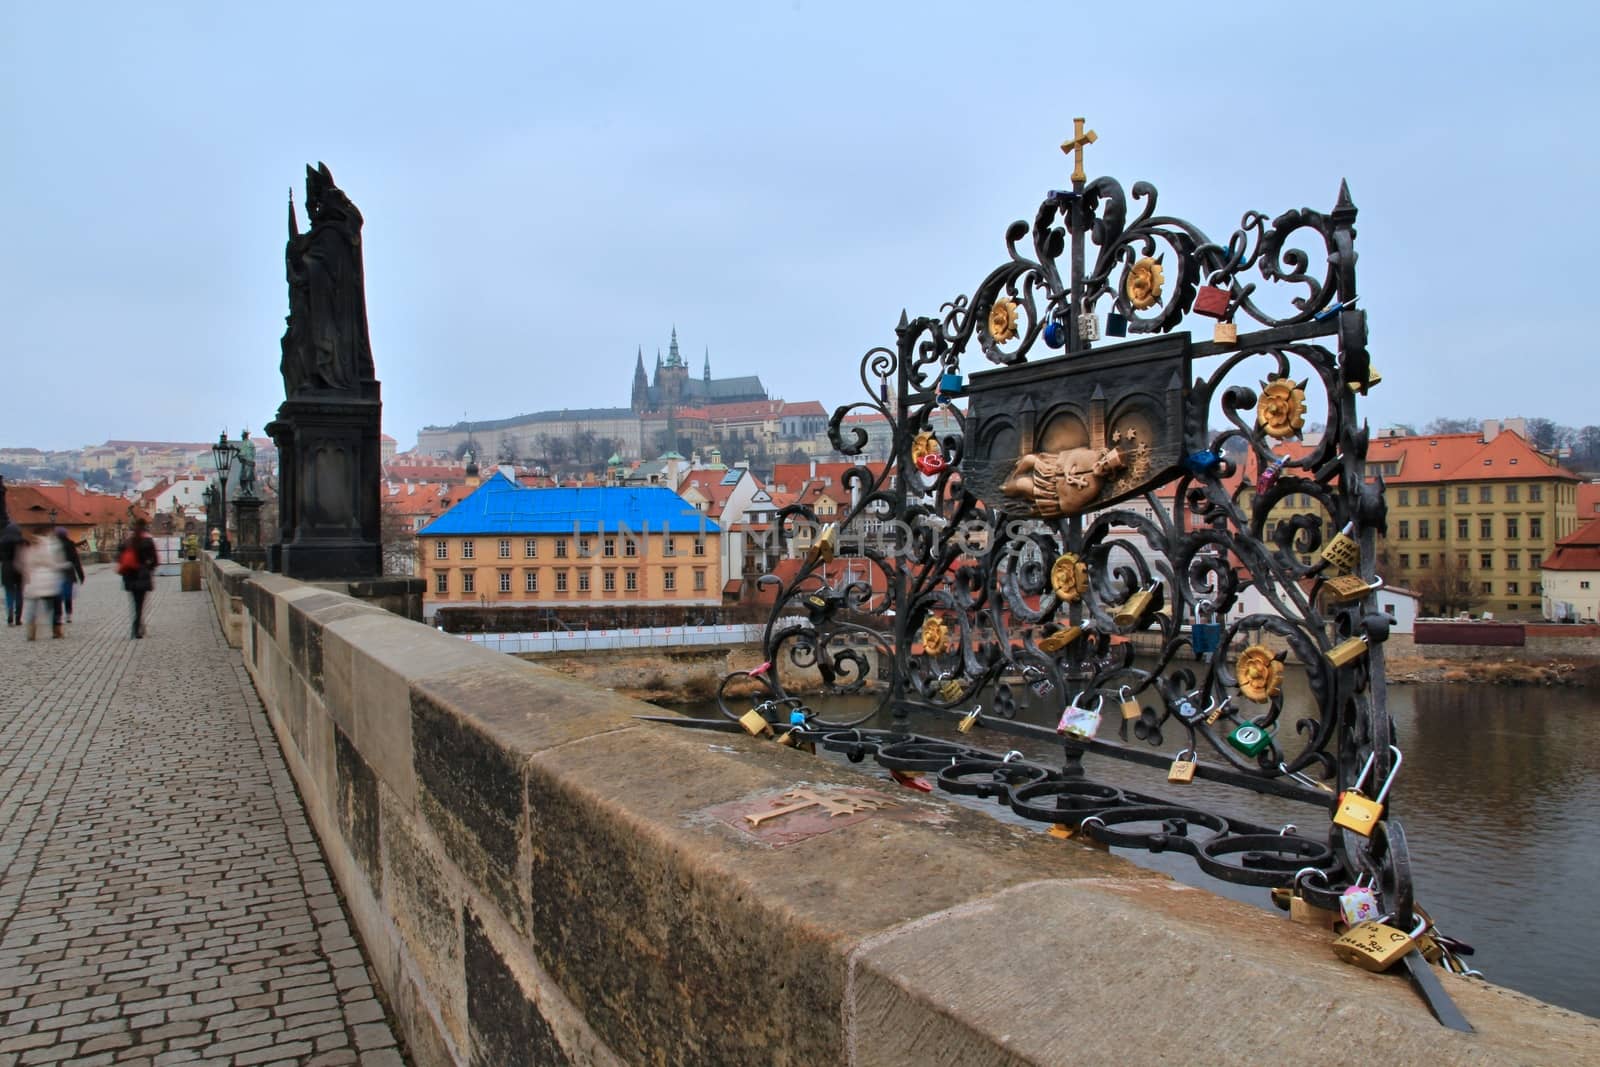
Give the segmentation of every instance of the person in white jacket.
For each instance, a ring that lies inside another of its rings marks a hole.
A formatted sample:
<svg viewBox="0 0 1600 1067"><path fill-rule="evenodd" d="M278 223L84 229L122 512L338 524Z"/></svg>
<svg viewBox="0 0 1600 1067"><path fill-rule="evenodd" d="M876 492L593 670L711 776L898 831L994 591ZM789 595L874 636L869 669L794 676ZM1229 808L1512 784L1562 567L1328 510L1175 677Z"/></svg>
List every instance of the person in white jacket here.
<svg viewBox="0 0 1600 1067"><path fill-rule="evenodd" d="M49 530L40 535L34 536L21 553L20 568L22 572L24 605L23 620L28 641L36 639L39 613L46 609L50 610L53 637L58 638L65 636L60 613L60 594L63 577L69 565L59 539Z"/></svg>

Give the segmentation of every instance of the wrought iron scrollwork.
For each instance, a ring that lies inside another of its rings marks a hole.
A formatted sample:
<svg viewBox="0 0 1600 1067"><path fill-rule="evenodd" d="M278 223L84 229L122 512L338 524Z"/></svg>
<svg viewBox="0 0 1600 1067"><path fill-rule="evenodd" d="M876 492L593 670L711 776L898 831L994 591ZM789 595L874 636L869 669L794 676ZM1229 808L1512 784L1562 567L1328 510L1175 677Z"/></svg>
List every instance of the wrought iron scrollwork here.
<svg viewBox="0 0 1600 1067"><path fill-rule="evenodd" d="M1330 814L1370 758L1375 781L1389 776L1394 733L1384 699L1383 648L1388 622L1372 594L1324 596L1347 570L1371 584L1374 535L1383 525L1382 478L1365 479L1366 435L1356 403L1376 379L1366 348L1365 312L1355 307L1355 206L1342 183L1332 211L1247 212L1223 241L1158 210L1155 186L1101 178L1048 194L1033 217L1005 230L1005 260L937 317L901 317L893 348L873 348L860 364L865 399L838 408L829 426L836 450L861 457L869 438L845 419L864 412L886 421L892 434L887 464L858 463L846 478L851 508L835 518L842 552L876 571L875 579L833 589L821 578L832 549L809 548L798 575L780 588L765 635L769 657L865 639L882 659L823 678L823 691L845 691L851 678L875 677L873 711L960 717L983 700L983 727L1062 743L1063 766L1044 768L902 733L817 734L823 744L894 767L935 771L943 789L998 797L1021 816L1075 825L1109 844L1189 852L1203 869L1228 880L1278 887L1309 866L1326 875L1313 894L1325 907L1357 876L1380 888L1399 925L1410 925L1412 885L1381 830L1367 837L1336 825L1291 835L1194 808L1167 795L1131 793L1083 780L1086 752L1164 769L1158 748L1176 742L1197 755L1199 777L1311 804ZM1014 719L1019 693L1060 713L1100 698L1138 711L1085 737ZM779 515L781 542L824 518L797 504ZM1095 344L1101 311L1139 340ZM1200 314L1227 325L1208 340L1183 331ZM1000 368L960 377L972 350ZM935 436L934 417L943 410L960 429ZM1321 433L1302 439L1315 406ZM842 610L808 608L819 594ZM859 537L866 521L891 532ZM1304 678L1290 696L1284 672Z"/></svg>

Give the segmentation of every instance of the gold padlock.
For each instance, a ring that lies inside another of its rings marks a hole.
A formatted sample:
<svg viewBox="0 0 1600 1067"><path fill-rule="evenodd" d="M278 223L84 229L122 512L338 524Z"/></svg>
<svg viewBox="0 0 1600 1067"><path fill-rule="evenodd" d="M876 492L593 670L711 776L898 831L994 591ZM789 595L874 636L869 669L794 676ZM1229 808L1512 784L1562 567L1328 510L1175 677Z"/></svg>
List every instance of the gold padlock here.
<svg viewBox="0 0 1600 1067"><path fill-rule="evenodd" d="M1173 783L1188 783L1193 781L1197 768L1197 754L1193 750L1185 749L1179 753L1169 768L1167 780ZM1193 758L1185 759L1186 755Z"/></svg>
<svg viewBox="0 0 1600 1067"><path fill-rule="evenodd" d="M777 738L777 743L784 746L788 746L793 747L796 743L794 737L795 730L792 728Z"/></svg>
<svg viewBox="0 0 1600 1067"><path fill-rule="evenodd" d="M1426 923L1420 921L1413 932L1409 933L1379 921L1369 920L1353 926L1333 942L1333 950L1341 959L1374 973L1384 972L1414 947L1414 939L1425 931Z"/></svg>
<svg viewBox="0 0 1600 1067"><path fill-rule="evenodd" d="M962 690L962 683L957 679L952 678L943 682L940 687L939 692L941 699L948 701L954 701L960 697Z"/></svg>
<svg viewBox="0 0 1600 1067"><path fill-rule="evenodd" d="M1368 652L1369 640L1364 634L1351 637L1334 646L1324 654L1329 663L1336 667L1344 667L1363 657Z"/></svg>
<svg viewBox="0 0 1600 1067"><path fill-rule="evenodd" d="M1305 867L1296 873L1286 906L1292 921L1303 924L1320 926L1331 930L1342 917L1340 912L1315 905L1302 895L1302 881L1306 878L1314 875L1326 885L1326 877L1321 870L1315 867Z"/></svg>
<svg viewBox="0 0 1600 1067"><path fill-rule="evenodd" d="M958 725L959 732L964 733L969 733L978 722L981 709L981 705L975 707L966 715L961 719Z"/></svg>
<svg viewBox="0 0 1600 1067"><path fill-rule="evenodd" d="M1063 629L1058 630L1042 639L1038 643L1038 649L1048 654L1052 654L1065 648L1078 639L1084 633L1084 628L1079 625L1072 625Z"/></svg>
<svg viewBox="0 0 1600 1067"><path fill-rule="evenodd" d="M1114 621L1119 628L1137 625L1148 611L1153 599L1153 590L1146 588L1137 591L1129 597L1127 601L1114 612L1113 617Z"/></svg>
<svg viewBox="0 0 1600 1067"><path fill-rule="evenodd" d="M1322 590L1329 602L1344 603L1363 598L1369 593L1379 589L1384 585L1381 576L1375 576L1371 583L1359 575L1353 573L1333 578L1324 583Z"/></svg>
<svg viewBox="0 0 1600 1067"><path fill-rule="evenodd" d="M829 523L822 528L808 554L808 562L813 563L817 562L828 563L835 559L838 530L837 523Z"/></svg>
<svg viewBox="0 0 1600 1067"><path fill-rule="evenodd" d="M1359 777L1350 789L1341 793L1333 819L1335 824L1362 835L1370 837L1384 810L1384 800L1404 759L1397 747L1390 745L1390 752L1395 756L1395 762L1386 781L1375 797L1369 798L1362 793L1360 788L1365 782L1375 760L1375 752L1369 756Z"/></svg>
<svg viewBox="0 0 1600 1067"><path fill-rule="evenodd" d="M1382 375L1369 363L1367 378L1364 386L1359 382L1352 381L1346 384L1352 393L1359 393L1369 390L1382 382Z"/></svg>
<svg viewBox="0 0 1600 1067"><path fill-rule="evenodd" d="M1124 720L1131 720L1139 718L1142 712L1140 706L1128 686L1123 686L1120 692L1120 711Z"/></svg>
<svg viewBox="0 0 1600 1067"><path fill-rule="evenodd" d="M753 709L745 713L739 720L742 727L753 736L771 735L773 731L771 725L759 711Z"/></svg>
<svg viewBox="0 0 1600 1067"><path fill-rule="evenodd" d="M1358 565L1360 558L1360 547L1353 537L1354 523L1347 523L1345 527L1322 548L1320 555L1329 568L1341 573L1352 571Z"/></svg>
<svg viewBox="0 0 1600 1067"><path fill-rule="evenodd" d="M1214 328L1214 342L1220 344L1236 345L1238 338L1237 326L1231 322L1219 322Z"/></svg>
<svg viewBox="0 0 1600 1067"><path fill-rule="evenodd" d="M1289 910L1293 890L1288 887L1275 887L1270 890L1270 897L1273 904L1281 910Z"/></svg>

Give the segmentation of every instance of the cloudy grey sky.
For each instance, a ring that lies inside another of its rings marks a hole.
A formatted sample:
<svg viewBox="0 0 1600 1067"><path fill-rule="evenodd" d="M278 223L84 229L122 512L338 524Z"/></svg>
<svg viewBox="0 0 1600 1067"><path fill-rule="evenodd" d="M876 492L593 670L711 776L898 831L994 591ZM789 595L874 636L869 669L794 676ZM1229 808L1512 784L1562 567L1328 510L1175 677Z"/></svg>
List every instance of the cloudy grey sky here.
<svg viewBox="0 0 1600 1067"><path fill-rule="evenodd" d="M1082 114L1099 133L1088 171L1157 184L1164 208L1224 237L1247 209L1330 208L1344 176L1359 207L1360 288L1383 381L1365 410L1375 425L1445 415L1546 416L1571 425L1599 422L1585 219L1597 193L1595 9L1587 4L1389 3L1340 7L1262 3L941 5L816 2L703 4L23 4L0 12L0 194L8 215L0 264L0 446L72 447L109 438L210 439L222 428L259 430L283 396L277 367L286 299L282 257L288 187L302 199L304 163L324 160L364 213L369 315L388 432L409 447L421 425L549 408L625 404L636 347L652 358L674 324L696 371L707 347L717 375L759 373L774 395L835 405L853 398L860 354L889 340L902 306L926 315L973 287L1004 256L1003 233L1071 169L1056 147Z"/></svg>

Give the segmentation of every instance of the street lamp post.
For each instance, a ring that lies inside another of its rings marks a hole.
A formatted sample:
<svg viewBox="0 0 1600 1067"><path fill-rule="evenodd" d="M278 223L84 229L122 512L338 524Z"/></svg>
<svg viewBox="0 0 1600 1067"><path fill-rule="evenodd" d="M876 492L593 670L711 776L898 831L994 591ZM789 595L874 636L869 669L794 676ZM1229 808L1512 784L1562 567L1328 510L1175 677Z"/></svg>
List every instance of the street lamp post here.
<svg viewBox="0 0 1600 1067"><path fill-rule="evenodd" d="M225 559L230 558L231 548L227 533L227 500L226 493L229 470L234 456L238 450L223 431L219 436L217 443L212 446L214 465L218 480L219 490L218 500L220 513L218 523L219 533L218 558Z"/></svg>

